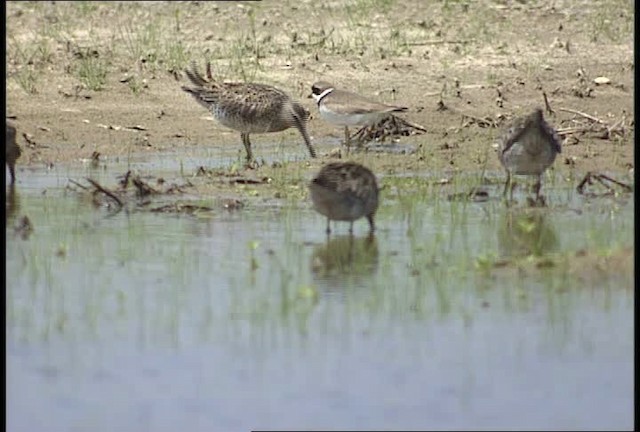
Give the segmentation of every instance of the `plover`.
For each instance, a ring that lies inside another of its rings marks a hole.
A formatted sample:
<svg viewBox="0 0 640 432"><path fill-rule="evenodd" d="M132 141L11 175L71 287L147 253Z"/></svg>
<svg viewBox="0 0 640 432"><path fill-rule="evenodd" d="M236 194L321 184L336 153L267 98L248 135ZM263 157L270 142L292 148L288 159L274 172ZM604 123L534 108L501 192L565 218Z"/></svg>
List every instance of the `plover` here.
<svg viewBox="0 0 640 432"><path fill-rule="evenodd" d="M312 95L318 106L320 114L324 120L335 125L344 126L345 134L345 145L349 146L349 132L348 127L357 125L364 126L372 125L382 119L394 112L403 112L407 110L407 107L394 106L380 103L354 93L344 90L338 89L329 83L324 81L320 81L312 84Z"/></svg>
<svg viewBox="0 0 640 432"><path fill-rule="evenodd" d="M185 70L187 76L194 87L182 86L182 90L192 95L196 101L209 110L216 119L223 125L240 132L242 141L246 151L246 158L249 163L253 160L253 156L249 134L256 133L278 132L294 127L299 130L312 157L316 157L316 153L311 143L306 126L310 113L300 104L292 99L284 92L270 85L251 83L218 83L211 79L210 64L207 64L207 73L209 80L205 79L198 71L194 61L191 70Z"/></svg>
<svg viewBox="0 0 640 432"><path fill-rule="evenodd" d="M375 175L367 168L359 164L351 162L333 162L324 166L309 184L310 194L315 210L327 217L327 234L331 233L330 220L345 221L350 221L349 233L353 233L353 221L365 216L369 223L371 234L375 231L374 217L378 207L378 199L379 191Z"/></svg>
<svg viewBox="0 0 640 432"><path fill-rule="evenodd" d="M21 156L21 150L16 141L16 127L7 120L6 123L6 132L5 151L6 163L9 168L10 173L11 177L11 185L14 185L15 181L15 166L16 160Z"/></svg>
<svg viewBox="0 0 640 432"><path fill-rule="evenodd" d="M542 109L536 108L531 114L514 119L511 123L503 132L498 141L499 150L499 159L506 171L507 176L504 188L503 195L506 195L508 189L512 189L512 175L537 175L537 181L534 187L536 198L540 198L541 178L543 173L555 160L557 154L561 153L561 142L554 128L544 120Z"/></svg>

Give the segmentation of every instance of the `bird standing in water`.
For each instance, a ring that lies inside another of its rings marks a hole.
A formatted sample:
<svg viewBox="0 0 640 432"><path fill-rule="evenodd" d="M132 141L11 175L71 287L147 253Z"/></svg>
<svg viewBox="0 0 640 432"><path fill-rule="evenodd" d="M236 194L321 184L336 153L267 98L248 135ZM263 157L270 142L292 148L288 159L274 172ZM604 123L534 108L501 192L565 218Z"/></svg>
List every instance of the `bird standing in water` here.
<svg viewBox="0 0 640 432"><path fill-rule="evenodd" d="M503 132L498 141L499 149L499 159L506 171L507 176L504 188L503 195L510 189L510 198L512 193L512 175L533 175L538 177L534 187L536 198L540 199L541 177L545 170L552 165L556 158L557 154L561 153L561 142L554 128L545 121L542 109L536 108L531 114L514 119L511 123Z"/></svg>
<svg viewBox="0 0 640 432"><path fill-rule="evenodd" d="M333 162L324 166L309 184L310 194L315 210L327 217L327 234L331 233L330 220L345 221L350 221L349 233L353 233L353 222L363 216L368 219L371 234L375 231L374 217L378 207L379 190L375 175L367 168L362 165L351 162Z"/></svg>
<svg viewBox="0 0 640 432"><path fill-rule="evenodd" d="M11 177L11 186L15 185L15 167L16 161L20 156L22 152L16 141L16 133L17 135L16 127L7 120L6 123L6 130L5 151L6 163L9 168L10 173Z"/></svg>

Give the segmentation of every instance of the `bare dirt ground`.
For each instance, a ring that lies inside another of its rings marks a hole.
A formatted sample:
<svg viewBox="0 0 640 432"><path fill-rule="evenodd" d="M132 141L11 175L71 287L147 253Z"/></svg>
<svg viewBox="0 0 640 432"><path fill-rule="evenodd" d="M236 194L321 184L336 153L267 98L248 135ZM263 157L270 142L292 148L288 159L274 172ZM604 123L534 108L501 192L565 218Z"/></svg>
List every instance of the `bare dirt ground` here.
<svg viewBox="0 0 640 432"><path fill-rule="evenodd" d="M398 0L302 1L286 2L7 2L7 115L15 119L24 153L17 165L50 164L88 159L96 151L103 157L137 153L151 154L161 151L189 152L198 146L234 146L243 152L239 134L211 120L208 113L179 88L185 80L182 71L192 59L212 62L215 78L234 81L255 81L276 85L302 102L313 114L309 127L320 158L307 164L311 170L321 165L337 145L343 131L322 121L309 95L312 82L323 79L381 101L411 107L403 117L426 128L427 133L400 138L399 142L419 149L414 154L386 155L366 159L378 171L414 170L419 171L501 169L492 144L505 120L544 105L544 92L554 113L546 112L547 119L560 130L564 139L563 151L553 167L560 172L593 170L627 174L633 171L634 114L633 107L633 2L613 0L601 2L577 1L445 1L421 2ZM253 136L254 152L260 158L260 143L285 139L291 152L307 155L298 131L290 130L283 133Z"/></svg>

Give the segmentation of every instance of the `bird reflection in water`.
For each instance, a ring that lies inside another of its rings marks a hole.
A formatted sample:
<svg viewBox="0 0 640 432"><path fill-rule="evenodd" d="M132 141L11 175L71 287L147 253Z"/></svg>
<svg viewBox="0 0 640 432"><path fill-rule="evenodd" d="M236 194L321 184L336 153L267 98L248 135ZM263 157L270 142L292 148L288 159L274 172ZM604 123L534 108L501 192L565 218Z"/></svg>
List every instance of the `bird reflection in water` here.
<svg viewBox="0 0 640 432"><path fill-rule="evenodd" d="M5 210L6 208L6 226L12 224L20 208L20 201L19 196L16 190L15 183L8 186L6 193Z"/></svg>
<svg viewBox="0 0 640 432"><path fill-rule="evenodd" d="M373 275L378 263L378 246L374 233L358 239L350 235L327 238L326 242L315 247L311 259L311 271L317 279L333 280L337 282L344 281L348 278Z"/></svg>
<svg viewBox="0 0 640 432"><path fill-rule="evenodd" d="M539 257L558 249L558 241L556 233L547 218L547 210L540 208L529 208L527 209L507 209L503 216L497 233L499 250L502 256L506 258L513 258L531 256Z"/></svg>

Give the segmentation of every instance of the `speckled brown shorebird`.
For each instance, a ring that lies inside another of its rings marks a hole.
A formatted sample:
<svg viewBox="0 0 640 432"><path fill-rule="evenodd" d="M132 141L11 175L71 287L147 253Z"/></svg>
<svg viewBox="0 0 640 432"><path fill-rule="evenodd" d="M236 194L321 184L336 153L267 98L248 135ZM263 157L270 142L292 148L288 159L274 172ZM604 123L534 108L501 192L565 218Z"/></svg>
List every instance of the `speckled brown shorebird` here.
<svg viewBox="0 0 640 432"><path fill-rule="evenodd" d="M378 207L379 190L375 175L367 168L359 164L351 162L333 162L324 166L309 184L310 194L315 210L327 217L327 234L331 233L330 220L345 221L350 221L349 233L353 233L353 221L365 216L369 223L371 234L375 231L374 217Z"/></svg>
<svg viewBox="0 0 640 432"><path fill-rule="evenodd" d="M248 162L254 161L249 134L278 132L294 127L300 131L311 157L316 157L316 153L311 143L306 126L310 114L302 105L292 99L284 92L270 85L251 83L219 83L211 79L210 67L207 63L207 73L209 80L205 79L198 71L194 61L191 70L185 70L187 76L194 87L182 86L182 90L192 95L196 101L209 110L217 121L224 125L241 133L241 139L246 151L246 158Z"/></svg>
<svg viewBox="0 0 640 432"><path fill-rule="evenodd" d="M352 92L335 88L332 84L324 81L318 81L312 85L312 95L318 106L319 113L324 120L335 125L344 126L345 138L345 145L349 146L350 142L348 127L357 125L364 126L372 125L388 116L394 112L403 112L407 110L407 107L394 106L380 103Z"/></svg>
<svg viewBox="0 0 640 432"><path fill-rule="evenodd" d="M11 177L11 185L14 185L16 177L15 174L15 167L16 161L20 156L22 152L16 141L16 127L7 120L6 123L6 132L5 151L6 163L9 168L10 173Z"/></svg>
<svg viewBox="0 0 640 432"><path fill-rule="evenodd" d="M498 141L499 153L499 159L506 171L507 176L504 188L503 196L509 189L512 193L512 175L537 175L537 181L534 187L536 198L540 198L541 178L545 170L552 165L556 158L557 154L561 153L561 142L554 128L544 120L542 109L536 108L531 114L514 119L511 123L503 132Z"/></svg>

